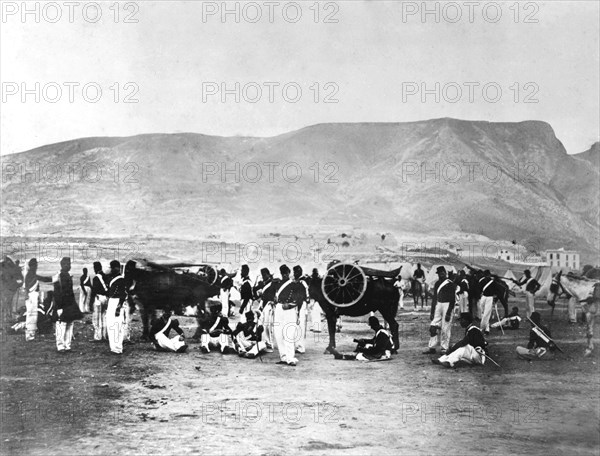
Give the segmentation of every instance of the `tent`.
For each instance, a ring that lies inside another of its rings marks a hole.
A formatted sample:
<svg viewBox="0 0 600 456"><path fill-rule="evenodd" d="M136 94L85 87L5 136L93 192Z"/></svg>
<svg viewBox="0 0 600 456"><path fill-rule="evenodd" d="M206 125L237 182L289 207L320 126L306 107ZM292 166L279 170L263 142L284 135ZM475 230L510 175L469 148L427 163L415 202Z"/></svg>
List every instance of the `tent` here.
<svg viewBox="0 0 600 456"><path fill-rule="evenodd" d="M546 297L549 291L552 280L553 275L553 271L552 267L548 266L539 266L531 270L532 276L537 280L541 287L536 294L536 297ZM560 268L556 268L557 271Z"/></svg>

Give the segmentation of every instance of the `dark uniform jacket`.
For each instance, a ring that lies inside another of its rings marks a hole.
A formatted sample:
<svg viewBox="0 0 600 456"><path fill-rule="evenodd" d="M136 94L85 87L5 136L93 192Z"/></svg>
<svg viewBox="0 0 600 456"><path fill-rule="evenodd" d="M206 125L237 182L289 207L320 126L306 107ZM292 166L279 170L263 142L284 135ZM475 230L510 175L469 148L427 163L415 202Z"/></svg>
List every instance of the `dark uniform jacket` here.
<svg viewBox="0 0 600 456"><path fill-rule="evenodd" d="M61 321L69 322L82 318L82 315L76 302L73 290L73 283L71 275L67 272L62 272L53 278L54 298L54 311L56 312L62 308L63 312L59 318L57 314L55 318Z"/></svg>
<svg viewBox="0 0 600 456"><path fill-rule="evenodd" d="M370 344L373 346L369 348L363 348L359 350L369 359L378 359L382 357L387 350L393 350L393 344L392 339L388 331L383 328L380 328L372 339L362 340L360 341L364 344Z"/></svg>
<svg viewBox="0 0 600 456"><path fill-rule="evenodd" d="M532 349L540 347L548 349L551 351L556 351L556 346L552 343L546 341L539 333L534 326L530 331L529 337L529 341L527 347L528 349ZM549 329L542 325L538 325L541 330L550 338L552 337Z"/></svg>
<svg viewBox="0 0 600 456"><path fill-rule="evenodd" d="M475 348L480 347L486 350L487 343L480 328L475 325L471 323L466 329L464 338L453 345L447 353L451 353L459 348L467 345L471 345Z"/></svg>
<svg viewBox="0 0 600 456"><path fill-rule="evenodd" d="M284 309L286 308L299 307L307 298L307 288L303 282L292 279L290 279L282 284L280 288L278 289L276 297L278 302L283 304Z"/></svg>
<svg viewBox="0 0 600 456"><path fill-rule="evenodd" d="M252 286L249 278L248 277L244 277L242 281L242 284L240 290L240 296L242 300L249 300L253 299Z"/></svg>
<svg viewBox="0 0 600 456"><path fill-rule="evenodd" d="M431 309L431 319L433 319L435 314L435 309L438 302L446 302L450 303L446 315L451 315L455 305L456 297L456 286L452 280L445 278L446 279L441 279L436 282L434 287L434 291Z"/></svg>

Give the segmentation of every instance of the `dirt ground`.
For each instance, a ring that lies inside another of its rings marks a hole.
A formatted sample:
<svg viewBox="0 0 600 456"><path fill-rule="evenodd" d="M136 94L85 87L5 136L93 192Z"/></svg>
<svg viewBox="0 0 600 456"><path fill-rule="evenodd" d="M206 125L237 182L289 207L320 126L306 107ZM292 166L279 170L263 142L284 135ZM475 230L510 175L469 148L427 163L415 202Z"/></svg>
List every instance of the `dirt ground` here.
<svg viewBox="0 0 600 456"><path fill-rule="evenodd" d="M598 351L584 359L585 338L583 325L567 325L563 303L550 326L564 352L555 361L529 362L516 359L515 346L527 343L528 325L504 335L495 330L489 338L492 356L503 368L489 366L448 369L432 364L429 356L421 354L428 342L428 312L413 312L411 301L399 315L401 348L392 361L366 363L336 360L322 352L327 344L327 332L309 332L306 354L300 355L298 367L279 366L276 352L252 361L218 353L202 354L193 342L186 354L156 353L148 342L128 345L123 356L110 355L107 345L92 343L92 330L87 321L77 322L72 354L57 354L52 335L39 336L37 341L25 343L23 335L3 335L0 354L1 454L74 454L82 455L119 454L251 454L352 455L375 454L569 454L600 454L599 420ZM337 336L339 350L352 351L354 337L371 337L365 318L344 318L343 329ZM194 318L179 317L189 337L196 327ZM454 323L452 341L462 338L463 330ZM139 315L134 322L134 336L140 336ZM541 308L544 321L550 318L546 309ZM516 300L522 310L525 303Z"/></svg>

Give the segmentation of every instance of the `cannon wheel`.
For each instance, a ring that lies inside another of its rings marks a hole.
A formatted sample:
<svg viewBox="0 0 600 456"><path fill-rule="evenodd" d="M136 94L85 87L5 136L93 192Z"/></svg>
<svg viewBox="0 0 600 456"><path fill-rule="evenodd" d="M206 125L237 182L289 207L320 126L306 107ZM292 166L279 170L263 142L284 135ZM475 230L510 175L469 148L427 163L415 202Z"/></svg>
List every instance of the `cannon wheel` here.
<svg viewBox="0 0 600 456"><path fill-rule="evenodd" d="M367 278L361 267L354 264L348 263L337 263L329 268L325 276L322 281L322 291L324 296L330 304L339 307L348 307L354 305L364 296L367 286Z"/></svg>
<svg viewBox="0 0 600 456"><path fill-rule="evenodd" d="M215 267L210 265L202 265L198 271L198 275L210 285L215 285L218 275L217 271Z"/></svg>

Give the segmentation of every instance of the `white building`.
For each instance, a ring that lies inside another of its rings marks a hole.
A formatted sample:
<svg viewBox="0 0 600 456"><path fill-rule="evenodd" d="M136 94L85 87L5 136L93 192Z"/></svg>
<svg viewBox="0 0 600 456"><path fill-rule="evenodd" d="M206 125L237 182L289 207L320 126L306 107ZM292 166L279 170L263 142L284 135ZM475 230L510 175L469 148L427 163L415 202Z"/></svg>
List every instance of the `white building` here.
<svg viewBox="0 0 600 456"><path fill-rule="evenodd" d="M563 248L555 250L546 250L546 261L548 266L560 268L564 268L572 270L580 270L580 254L576 251L566 250Z"/></svg>
<svg viewBox="0 0 600 456"><path fill-rule="evenodd" d="M516 259L514 250L506 249L500 249L499 253L498 254L498 259L503 260L509 262L514 262Z"/></svg>

